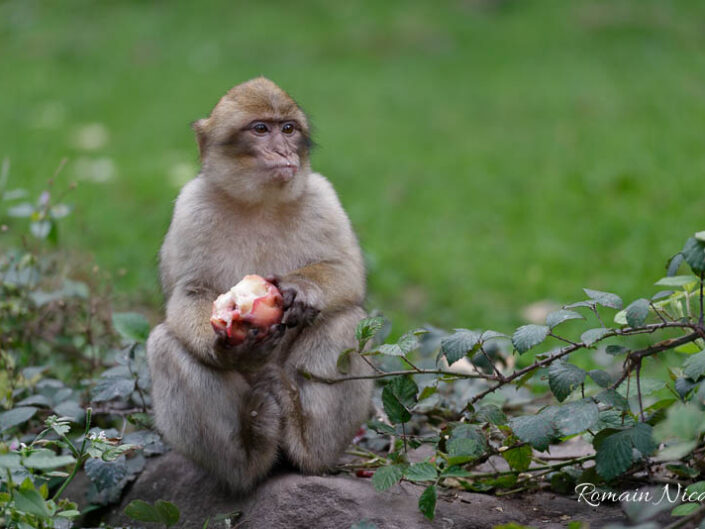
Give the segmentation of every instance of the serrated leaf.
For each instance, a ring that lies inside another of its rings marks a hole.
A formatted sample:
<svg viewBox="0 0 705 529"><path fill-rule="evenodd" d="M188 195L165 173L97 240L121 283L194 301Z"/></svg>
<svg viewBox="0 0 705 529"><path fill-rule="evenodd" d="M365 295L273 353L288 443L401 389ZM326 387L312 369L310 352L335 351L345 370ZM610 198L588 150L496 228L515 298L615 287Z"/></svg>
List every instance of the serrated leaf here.
<svg viewBox="0 0 705 529"><path fill-rule="evenodd" d="M384 410L390 422L396 424L408 422L411 418L411 414L387 386L386 385L382 392L382 402Z"/></svg>
<svg viewBox="0 0 705 529"><path fill-rule="evenodd" d="M696 381L705 374L705 350L700 352L689 357L683 365L685 376L694 381Z"/></svg>
<svg viewBox="0 0 705 529"><path fill-rule="evenodd" d="M428 462L413 463L405 469L403 474L405 478L411 481L435 481L438 475L437 471L434 465Z"/></svg>
<svg viewBox="0 0 705 529"><path fill-rule="evenodd" d="M526 444L521 446L507 450L501 453L502 456L513 470L520 472L526 471L530 466L532 459L532 447Z"/></svg>
<svg viewBox="0 0 705 529"><path fill-rule="evenodd" d="M423 515L430 520L434 520L437 497L436 488L434 485L430 485L424 490L419 498L418 506Z"/></svg>
<svg viewBox="0 0 705 529"><path fill-rule="evenodd" d="M559 430L562 435L572 435L583 432L592 427L597 421L599 417L599 411L597 405L592 401L588 399L572 402L561 407L556 413L554 417L554 425Z"/></svg>
<svg viewBox="0 0 705 529"><path fill-rule="evenodd" d="M559 361L552 363L549 369L549 387L556 398L561 402L567 398L573 390L584 382L586 374L584 370L572 364L566 362Z"/></svg>
<svg viewBox="0 0 705 529"><path fill-rule="evenodd" d="M476 420L480 422L488 422L498 426L507 424L507 418L504 412L498 407L491 404L480 406L476 412Z"/></svg>
<svg viewBox="0 0 705 529"><path fill-rule="evenodd" d="M622 309L623 303L621 298L617 295L613 293L606 292L584 288L583 290L588 297L597 303L605 307L611 308L619 310Z"/></svg>
<svg viewBox="0 0 705 529"><path fill-rule="evenodd" d="M477 427L464 423L457 423L452 429L450 437L446 445L448 453L451 457L465 457L474 459L480 457L486 452L487 444L486 438Z"/></svg>
<svg viewBox="0 0 705 529"><path fill-rule="evenodd" d="M640 298L631 303L626 309L626 318L627 324L631 327L639 327L643 325L649 313L650 308L649 301L644 298Z"/></svg>
<svg viewBox="0 0 705 529"><path fill-rule="evenodd" d="M92 392L92 400L95 402L102 402L111 400L117 398L123 399L129 396L135 389L135 380L133 379L111 377L109 378L101 378L93 389Z"/></svg>
<svg viewBox="0 0 705 529"><path fill-rule="evenodd" d="M697 282L698 278L693 275L679 275L675 276L667 276L659 280L654 284L657 286L663 286L668 287L679 288L687 286Z"/></svg>
<svg viewBox="0 0 705 529"><path fill-rule="evenodd" d="M143 343L146 342L149 335L150 327L148 322L145 317L141 314L133 312L125 312L123 313L114 313L112 316L113 327L125 340Z"/></svg>
<svg viewBox="0 0 705 529"><path fill-rule="evenodd" d="M410 331L401 336L397 341L397 345L403 354L407 354L415 350L419 347L419 340L418 336L415 331Z"/></svg>
<svg viewBox="0 0 705 529"><path fill-rule="evenodd" d="M601 387L605 388L609 386L611 382L611 378L609 374L602 370L591 370L587 373L597 385Z"/></svg>
<svg viewBox="0 0 705 529"><path fill-rule="evenodd" d="M540 414L536 415L515 417L510 419L509 425L517 437L523 441L528 443L539 451L543 451L547 449L550 443L556 435L551 416Z"/></svg>
<svg viewBox="0 0 705 529"><path fill-rule="evenodd" d="M644 457L651 455L656 450L658 446L653 439L653 431L651 425L644 423L637 423L636 425L628 430L627 431L630 437L633 447L637 449Z"/></svg>
<svg viewBox="0 0 705 529"><path fill-rule="evenodd" d="M543 342L547 337L550 330L549 326L543 325L530 324L519 327L512 336L512 343L517 351L520 353L524 353L533 347Z"/></svg>
<svg viewBox="0 0 705 529"><path fill-rule="evenodd" d="M466 470L461 467L457 465L453 465L444 469L441 473L441 477L468 477L472 475L471 471Z"/></svg>
<svg viewBox="0 0 705 529"><path fill-rule="evenodd" d="M691 502L689 503L684 503L674 508L671 512L671 516L678 517L687 516L691 514L700 509L701 505L696 502Z"/></svg>
<svg viewBox="0 0 705 529"><path fill-rule="evenodd" d="M580 340L588 347L592 345L604 337L611 332L611 329L600 327L596 328L590 329L582 333Z"/></svg>
<svg viewBox="0 0 705 529"><path fill-rule="evenodd" d="M380 492L388 489L400 481L403 475L404 466L400 465L392 465L386 466L377 469L371 479L373 485L376 491Z"/></svg>
<svg viewBox="0 0 705 529"><path fill-rule="evenodd" d="M632 444L628 434L624 431L620 431L605 437L597 448L596 455L596 470L599 475L608 481L620 475L630 468L632 461Z"/></svg>
<svg viewBox="0 0 705 529"><path fill-rule="evenodd" d="M19 511L37 516L43 519L48 519L50 514L44 500L38 491L33 488L27 488L21 487L13 492L13 496L15 507Z"/></svg>
<svg viewBox="0 0 705 529"><path fill-rule="evenodd" d="M33 407L17 407L2 413L0 413L0 431L4 431L12 427L20 425L33 417L37 413L37 408Z"/></svg>
<svg viewBox="0 0 705 529"><path fill-rule="evenodd" d="M403 404L408 407L414 406L417 401L418 386L410 376L399 376L391 379L389 383L384 387L390 389L399 400Z"/></svg>
<svg viewBox="0 0 705 529"><path fill-rule="evenodd" d="M546 318L546 324L552 329L558 325L566 321L574 319L585 319L582 315L577 312L571 310L562 309L549 313Z"/></svg>
<svg viewBox="0 0 705 529"><path fill-rule="evenodd" d="M390 356L402 356L405 354L400 347L396 344L382 344L376 349L379 353Z"/></svg>
<svg viewBox="0 0 705 529"><path fill-rule="evenodd" d="M363 318L357 325L355 333L356 340L360 343L362 347L380 330L381 330L385 323L385 318L378 316L377 317Z"/></svg>
<svg viewBox="0 0 705 529"><path fill-rule="evenodd" d="M448 363L450 365L464 357L477 346L480 344L480 333L465 329L456 329L454 334L446 337L441 340L441 353L445 356Z"/></svg>
<svg viewBox="0 0 705 529"><path fill-rule="evenodd" d="M178 508L172 503L164 500L157 500L155 503L155 507L160 517L161 521L166 527L170 527L178 522L180 517L180 512Z"/></svg>
<svg viewBox="0 0 705 529"><path fill-rule="evenodd" d="M694 237L690 237L686 242L683 248L682 253L686 262L687 262L691 269L696 274L700 274L705 273L705 242L699 240Z"/></svg>

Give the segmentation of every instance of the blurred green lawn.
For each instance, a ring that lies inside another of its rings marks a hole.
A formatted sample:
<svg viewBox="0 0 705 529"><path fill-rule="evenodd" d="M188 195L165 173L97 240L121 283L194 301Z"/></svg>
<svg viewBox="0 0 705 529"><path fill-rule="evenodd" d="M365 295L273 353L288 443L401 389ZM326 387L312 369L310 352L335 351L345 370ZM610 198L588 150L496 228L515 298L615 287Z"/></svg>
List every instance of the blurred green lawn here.
<svg viewBox="0 0 705 529"><path fill-rule="evenodd" d="M80 187L69 197L76 210L61 228L64 243L94 255L98 263L115 274L115 289L125 305L160 308L156 256L180 183L197 172L197 152L188 123L206 114L229 87L259 74L269 76L292 94L312 116L318 144L313 166L332 180L356 228L369 261L369 307L378 307L394 319L396 332L427 322L446 327L492 327L504 330L521 321L521 308L544 297L564 302L582 298L581 286L616 291L628 299L655 292L649 286L663 274L664 262L690 234L705 227L705 2L604 1L268 2L47 2L7 0L0 7L0 155L12 159L11 184L39 191L64 156L70 158L57 187L78 179ZM22 232L23 221L11 222L11 233Z"/></svg>

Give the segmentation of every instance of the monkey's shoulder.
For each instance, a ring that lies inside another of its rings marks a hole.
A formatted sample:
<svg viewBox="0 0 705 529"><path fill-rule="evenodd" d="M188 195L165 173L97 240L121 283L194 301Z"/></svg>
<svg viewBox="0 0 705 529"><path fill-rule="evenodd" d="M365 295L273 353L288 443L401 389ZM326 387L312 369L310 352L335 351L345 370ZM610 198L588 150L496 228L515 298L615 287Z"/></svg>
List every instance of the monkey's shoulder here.
<svg viewBox="0 0 705 529"><path fill-rule="evenodd" d="M335 219L347 225L349 221L340 201L338 195L331 182L325 177L319 173L310 173L309 178L308 189L306 205L312 215L324 219L329 223Z"/></svg>

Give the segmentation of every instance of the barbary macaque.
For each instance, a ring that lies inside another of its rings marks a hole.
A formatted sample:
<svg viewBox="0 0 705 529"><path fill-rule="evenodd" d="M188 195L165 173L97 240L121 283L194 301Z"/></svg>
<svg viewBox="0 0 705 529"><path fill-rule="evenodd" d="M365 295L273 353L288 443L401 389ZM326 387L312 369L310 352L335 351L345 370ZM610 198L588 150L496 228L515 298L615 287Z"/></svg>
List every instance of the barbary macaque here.
<svg viewBox="0 0 705 529"><path fill-rule="evenodd" d="M197 177L184 186L175 204L173 218L160 253L160 273L166 301L166 320L152 331L147 344L156 425L173 448L199 463L239 493L250 489L267 474L278 460L285 460L307 473L323 472L336 462L369 412L372 383L367 379L328 384L303 375L308 372L322 377L340 376L335 365L340 351L354 346L354 329L364 314L365 278L361 251L348 219L329 180L311 170L309 156L312 143L307 117L292 98L267 78L256 78L232 88L216 105L209 117L193 123L203 168ZM267 291L269 308L282 310L242 324L251 308L244 306ZM349 375L366 375L369 367L359 355L352 354ZM240 289L255 289L237 295L230 290L247 276L260 276Z"/></svg>

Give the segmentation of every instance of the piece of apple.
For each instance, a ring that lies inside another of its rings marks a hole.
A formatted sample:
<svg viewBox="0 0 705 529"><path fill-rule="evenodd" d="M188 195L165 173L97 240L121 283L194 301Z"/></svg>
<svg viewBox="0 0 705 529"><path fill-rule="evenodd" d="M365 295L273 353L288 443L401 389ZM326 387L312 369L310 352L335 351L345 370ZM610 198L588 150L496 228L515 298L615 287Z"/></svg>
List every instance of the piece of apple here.
<svg viewBox="0 0 705 529"><path fill-rule="evenodd" d="M252 274L245 277L227 292L221 295L214 301L211 319L211 323L216 333L226 337L231 343L236 344L244 342L249 331L254 328L259 330L257 335L258 339L264 338L272 325L281 322L283 311L283 299L279 290L275 285L256 274Z"/></svg>

